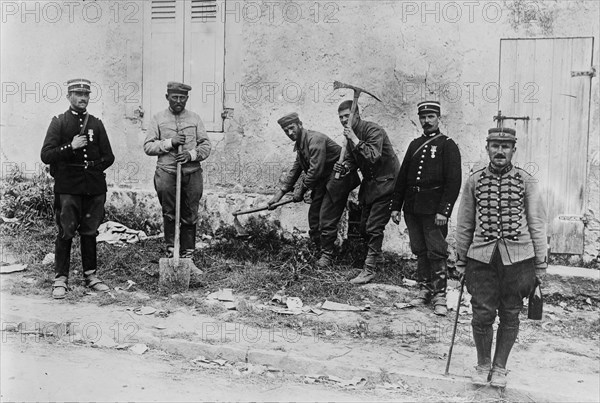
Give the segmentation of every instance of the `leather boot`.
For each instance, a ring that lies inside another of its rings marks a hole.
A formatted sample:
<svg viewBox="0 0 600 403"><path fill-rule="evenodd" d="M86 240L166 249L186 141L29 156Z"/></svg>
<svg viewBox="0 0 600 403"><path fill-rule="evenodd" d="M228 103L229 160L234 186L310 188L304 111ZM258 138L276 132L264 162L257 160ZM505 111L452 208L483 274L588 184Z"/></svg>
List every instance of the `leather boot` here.
<svg viewBox="0 0 600 403"><path fill-rule="evenodd" d="M493 338L493 329L492 325L482 325L477 323L472 325L473 338L477 353L478 368L486 368L489 376L489 371L491 368L491 354ZM486 384L487 382L487 376L486 378Z"/></svg>
<svg viewBox="0 0 600 403"><path fill-rule="evenodd" d="M175 222L171 220L166 217L165 216L163 221L164 227L164 238L167 249L167 257L172 257L172 251L174 244Z"/></svg>
<svg viewBox="0 0 600 403"><path fill-rule="evenodd" d="M316 264L317 267L322 269L325 268L329 267L333 265L333 256L334 254L332 250L324 249L323 249L320 257Z"/></svg>
<svg viewBox="0 0 600 403"><path fill-rule="evenodd" d="M505 369L508 357L517 338L519 329L518 312L516 317L505 318L502 314L500 317L500 323L496 335L496 345L493 363L493 367L496 368Z"/></svg>
<svg viewBox="0 0 600 403"><path fill-rule="evenodd" d="M67 280L69 276L70 262L70 258L72 242L72 239L64 240L60 235L56 237L55 246L55 278L63 277Z"/></svg>
<svg viewBox="0 0 600 403"><path fill-rule="evenodd" d="M96 235L92 236L81 236L80 240L81 244L81 251L83 272L87 286L95 291L104 292L109 290L109 287L103 283L97 275L97 252Z"/></svg>
<svg viewBox="0 0 600 403"><path fill-rule="evenodd" d="M446 295L447 281L447 268L446 259L441 259L437 260L430 260L429 262L431 269L431 278L432 290L433 294L437 296L442 296L444 299Z"/></svg>
<svg viewBox="0 0 600 403"><path fill-rule="evenodd" d="M181 243L181 257L192 257L195 250L196 236L196 225L194 224L190 225L186 224L182 224L180 229L181 231L180 237Z"/></svg>

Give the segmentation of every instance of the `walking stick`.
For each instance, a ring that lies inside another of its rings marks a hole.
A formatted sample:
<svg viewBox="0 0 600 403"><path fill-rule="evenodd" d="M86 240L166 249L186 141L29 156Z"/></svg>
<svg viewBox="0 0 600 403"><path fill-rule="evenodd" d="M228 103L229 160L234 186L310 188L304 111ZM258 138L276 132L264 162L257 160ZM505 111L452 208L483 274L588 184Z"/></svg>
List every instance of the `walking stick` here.
<svg viewBox="0 0 600 403"><path fill-rule="evenodd" d="M461 281L461 285L459 295L454 325L451 342L450 348L449 349L447 362L445 372L445 376L449 376L449 371L451 359L455 338L457 327L460 311L460 306L464 288L464 284L465 282L464 277Z"/></svg>

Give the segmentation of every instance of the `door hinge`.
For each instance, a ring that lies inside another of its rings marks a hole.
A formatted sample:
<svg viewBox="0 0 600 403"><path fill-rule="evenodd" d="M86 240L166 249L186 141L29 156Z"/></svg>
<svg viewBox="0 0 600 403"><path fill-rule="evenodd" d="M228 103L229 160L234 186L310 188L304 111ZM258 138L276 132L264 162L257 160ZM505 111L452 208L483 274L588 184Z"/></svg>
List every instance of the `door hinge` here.
<svg viewBox="0 0 600 403"><path fill-rule="evenodd" d="M530 117L528 116L515 117L507 116L502 115L501 111L498 111L498 115L494 116L493 119L494 121L498 121L500 125L500 123L505 120L530 120Z"/></svg>
<svg viewBox="0 0 600 403"><path fill-rule="evenodd" d="M596 76L596 70L594 66L592 66L590 70L586 71L571 71L571 77L585 76L594 77Z"/></svg>
<svg viewBox="0 0 600 403"><path fill-rule="evenodd" d="M585 216L579 215L572 215L565 214L557 216L559 217L557 218L562 221L582 221L585 225L588 221L588 220Z"/></svg>

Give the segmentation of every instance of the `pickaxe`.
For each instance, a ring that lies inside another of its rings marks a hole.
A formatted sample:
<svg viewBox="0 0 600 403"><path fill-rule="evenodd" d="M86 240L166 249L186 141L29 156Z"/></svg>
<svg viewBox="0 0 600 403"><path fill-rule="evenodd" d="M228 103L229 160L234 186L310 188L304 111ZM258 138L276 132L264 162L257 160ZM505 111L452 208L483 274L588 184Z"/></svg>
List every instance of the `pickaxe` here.
<svg viewBox="0 0 600 403"><path fill-rule="evenodd" d="M362 92L366 93L380 102L382 101L376 96L368 91L358 87L340 82L335 80L333 86L334 90L344 88L348 88L354 90L353 103L351 108L350 115L348 121L348 127L352 128L352 124L353 120L356 110L358 102L359 97ZM338 162L341 163L343 162L345 156L346 146L347 140L341 150L340 156ZM340 175L339 172L335 174L335 178L339 179Z"/></svg>

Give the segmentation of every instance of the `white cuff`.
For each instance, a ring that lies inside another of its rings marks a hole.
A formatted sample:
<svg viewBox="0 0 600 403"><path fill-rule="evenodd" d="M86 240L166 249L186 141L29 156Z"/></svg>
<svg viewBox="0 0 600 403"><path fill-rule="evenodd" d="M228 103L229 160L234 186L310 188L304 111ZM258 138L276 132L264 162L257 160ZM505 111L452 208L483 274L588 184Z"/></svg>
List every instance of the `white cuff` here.
<svg viewBox="0 0 600 403"><path fill-rule="evenodd" d="M187 151L189 152L191 157L191 161L196 161L197 157L197 151L194 149Z"/></svg>

